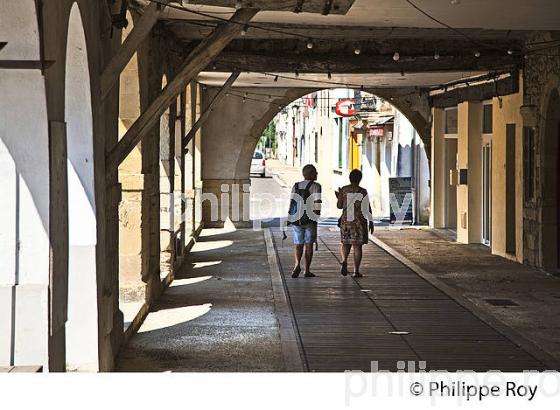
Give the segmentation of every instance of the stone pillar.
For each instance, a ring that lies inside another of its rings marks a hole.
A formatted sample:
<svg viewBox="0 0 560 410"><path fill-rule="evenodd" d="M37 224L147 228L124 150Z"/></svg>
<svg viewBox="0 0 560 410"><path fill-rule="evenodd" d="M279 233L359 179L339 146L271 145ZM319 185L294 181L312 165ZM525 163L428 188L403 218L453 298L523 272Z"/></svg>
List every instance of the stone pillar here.
<svg viewBox="0 0 560 410"><path fill-rule="evenodd" d="M249 191L250 193L250 179L206 179L203 181L202 202L202 218L205 227L223 227L226 220L229 219L238 228L246 228L251 227L250 216Z"/></svg>
<svg viewBox="0 0 560 410"><path fill-rule="evenodd" d="M149 307L154 300L158 297L161 289L159 272L160 264L160 239L159 168L159 127L156 126L141 142L142 156L142 173L144 177L144 194L142 198L142 219L141 223L142 237L142 279L146 284L146 303ZM157 38L151 38L139 50L140 67L145 71L145 76L142 76L141 81L146 81L147 92L141 95L142 111L153 101L161 91L161 69Z"/></svg>
<svg viewBox="0 0 560 410"><path fill-rule="evenodd" d="M203 148L202 131L200 128L194 137L193 148L193 160L194 164L193 173L194 197L194 205L193 209L194 213L194 229L196 230L202 222L202 206L201 202L202 184L202 170L203 158L202 160ZM193 91L193 99L194 119L195 123L199 119L201 114L202 88L199 84L193 82L192 93Z"/></svg>
<svg viewBox="0 0 560 410"><path fill-rule="evenodd" d="M447 172L445 161L446 156L445 149L445 140L444 136L445 128L445 113L443 109L434 108L432 115L433 119L432 124L431 178L431 202L430 227L435 228L445 228L446 220L445 216L446 212L446 207L445 200L447 187L446 182L447 178L445 174Z"/></svg>
<svg viewBox="0 0 560 410"><path fill-rule="evenodd" d="M174 227L175 223L174 200L175 165L174 150L174 130L176 110L175 104L172 104L169 108L162 116L160 120L160 135L159 142L160 176L159 180L160 202L160 244L161 248L160 263L160 276L162 280L172 273L175 252L174 241Z"/></svg>
<svg viewBox="0 0 560 410"><path fill-rule="evenodd" d="M467 184L458 184L457 191L457 241L463 243L480 243L482 234L482 156L481 152L482 146L482 102L463 102L458 105L458 164L459 173L463 170L467 170Z"/></svg>
<svg viewBox="0 0 560 410"><path fill-rule="evenodd" d="M184 176L183 180L184 202L185 239L186 244L192 236L195 228L195 185L194 181L195 169L195 153L194 140L191 140L185 148L184 163ZM191 129L195 121L195 94L193 91L195 84L188 84L185 94L186 101L185 104L185 132Z"/></svg>

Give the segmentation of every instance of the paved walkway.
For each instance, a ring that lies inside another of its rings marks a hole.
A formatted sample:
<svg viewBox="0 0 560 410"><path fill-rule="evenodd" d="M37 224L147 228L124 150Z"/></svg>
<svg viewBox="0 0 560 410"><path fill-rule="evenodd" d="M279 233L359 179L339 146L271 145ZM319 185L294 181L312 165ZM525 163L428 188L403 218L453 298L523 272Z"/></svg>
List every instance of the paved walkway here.
<svg viewBox="0 0 560 410"><path fill-rule="evenodd" d="M139 330L120 354L117 366L117 371L222 371L284 371L285 367L282 350L263 232L244 230L229 232L225 230L204 230L199 242L195 245L183 270L162 296Z"/></svg>
<svg viewBox="0 0 560 410"><path fill-rule="evenodd" d="M520 371L527 369L545 369L546 365L377 246L371 243L364 248L363 278L358 280L340 276L338 260L338 233L334 227L320 227L320 245L313 264L317 278L290 278L292 263L290 238L282 244L279 228L274 229L268 248L263 233L250 230L205 230L183 271L147 317L139 332L120 353L117 367L118 371L284 371L295 367L287 364L286 345L291 343L303 370L316 371L370 370L372 361L377 361L381 370L396 370L399 361L427 361L427 369ZM278 307L284 294L275 287L274 269L278 266L284 282L287 299L293 310L293 322L290 310L280 311ZM287 322L291 328L293 337L285 339ZM274 242L277 252L270 253Z"/></svg>
<svg viewBox="0 0 560 410"><path fill-rule="evenodd" d="M314 260L314 272L318 277L292 279L289 274L293 265L289 239L282 248L280 230L276 231L274 235L280 263L301 341L304 358L309 371L371 370L371 361L377 361L380 369L396 371L399 361L426 361L428 369L486 371L490 370L517 371L547 368L544 364L521 348L380 248L372 243L364 247L363 278L357 279L340 276L338 254L339 234L335 228L322 227L320 231L319 249Z"/></svg>
<svg viewBox="0 0 560 410"><path fill-rule="evenodd" d="M408 259L463 296L471 302L553 356L560 364L560 278L549 275L539 270L491 254L489 248L482 245L457 243L430 229L406 229L397 231L379 229L375 236Z"/></svg>

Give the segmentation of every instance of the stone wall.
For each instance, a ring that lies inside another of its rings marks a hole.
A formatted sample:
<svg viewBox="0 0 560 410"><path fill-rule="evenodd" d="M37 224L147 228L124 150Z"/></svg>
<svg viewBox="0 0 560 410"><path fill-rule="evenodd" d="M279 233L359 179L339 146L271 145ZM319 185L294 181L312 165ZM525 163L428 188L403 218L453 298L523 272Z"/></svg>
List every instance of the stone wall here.
<svg viewBox="0 0 560 410"><path fill-rule="evenodd" d="M535 130L535 178L534 182L535 186L534 198L524 203L523 216L524 248L524 263L533 266L543 267L542 253L543 243L542 235L543 223L542 215L544 186L544 130L545 118L549 97L553 89L559 87L558 79L560 75L560 58L558 48L536 53L526 58L523 72L524 88L525 92L523 112L524 116L524 125L531 127ZM559 34L543 33L537 33L530 38L529 42L540 42L560 39Z"/></svg>

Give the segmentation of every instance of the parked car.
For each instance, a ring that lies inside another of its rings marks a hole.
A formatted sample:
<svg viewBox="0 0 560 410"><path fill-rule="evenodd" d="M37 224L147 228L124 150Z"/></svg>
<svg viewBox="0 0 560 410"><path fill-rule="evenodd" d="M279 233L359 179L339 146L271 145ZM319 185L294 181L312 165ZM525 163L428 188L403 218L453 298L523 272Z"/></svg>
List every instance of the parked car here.
<svg viewBox="0 0 560 410"><path fill-rule="evenodd" d="M250 172L252 174L258 174L262 177L264 178L266 174L266 161L264 156L262 152L258 151L255 151L252 158Z"/></svg>

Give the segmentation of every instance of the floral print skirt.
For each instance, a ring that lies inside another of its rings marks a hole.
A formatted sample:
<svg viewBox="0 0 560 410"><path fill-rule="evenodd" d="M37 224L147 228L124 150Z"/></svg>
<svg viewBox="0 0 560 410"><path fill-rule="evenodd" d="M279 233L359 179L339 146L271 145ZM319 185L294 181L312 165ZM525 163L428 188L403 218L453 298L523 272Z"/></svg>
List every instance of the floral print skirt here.
<svg viewBox="0 0 560 410"><path fill-rule="evenodd" d="M355 221L351 222L345 221L341 221L340 229L341 237L341 241L343 244L360 245L368 243L368 236L367 221Z"/></svg>

